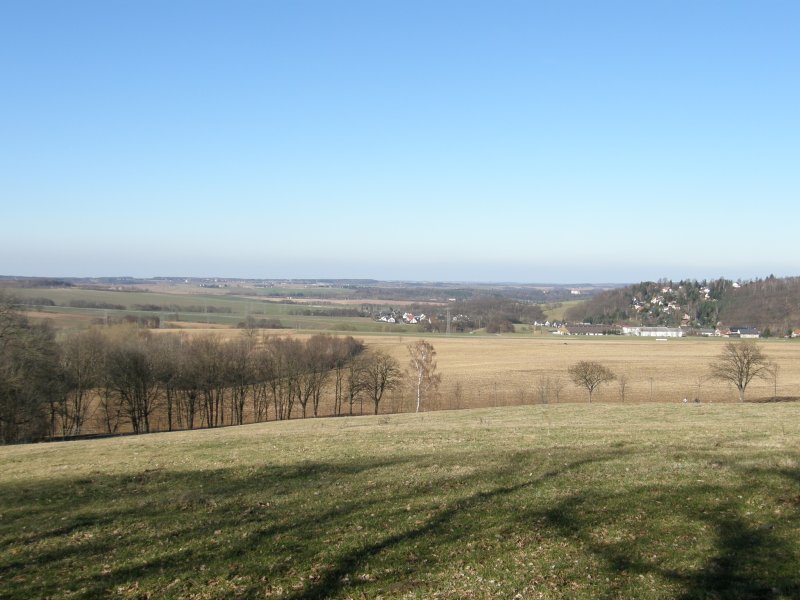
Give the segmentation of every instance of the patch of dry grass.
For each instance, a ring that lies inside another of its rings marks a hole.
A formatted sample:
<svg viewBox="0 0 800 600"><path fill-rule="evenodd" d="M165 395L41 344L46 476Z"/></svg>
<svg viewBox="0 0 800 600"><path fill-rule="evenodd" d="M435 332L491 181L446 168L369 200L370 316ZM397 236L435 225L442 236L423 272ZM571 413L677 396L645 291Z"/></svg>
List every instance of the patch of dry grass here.
<svg viewBox="0 0 800 600"><path fill-rule="evenodd" d="M558 405L287 422L96 441L0 448L0 597L214 598L219 597L339 598L507 598L620 597L657 598L746 597L787 598L800 596L800 489L800 405L783 403L766 405Z"/></svg>
<svg viewBox="0 0 800 600"><path fill-rule="evenodd" d="M497 406L539 401L538 385L545 378L560 379L563 385L558 402L587 402L587 393L570 382L566 372L570 365L581 360L599 361L627 379L624 402L680 402L685 398L705 402L727 402L737 400L736 391L726 384L708 378L708 365L718 355L726 341L692 338L671 340L667 342L629 337L594 339L575 337L497 337L480 338L452 337L429 338L437 350L439 371L443 376L443 407L449 407L454 385L459 382L463 389L461 407ZM763 341L763 348L768 357L779 365L776 395L800 395L800 344L785 340ZM412 338L365 336L369 347L384 349L405 364L407 357L405 346ZM594 396L598 402L622 402L619 380L600 387ZM757 380L748 389L748 398L771 397L775 392L773 380ZM551 391L548 402L557 402Z"/></svg>

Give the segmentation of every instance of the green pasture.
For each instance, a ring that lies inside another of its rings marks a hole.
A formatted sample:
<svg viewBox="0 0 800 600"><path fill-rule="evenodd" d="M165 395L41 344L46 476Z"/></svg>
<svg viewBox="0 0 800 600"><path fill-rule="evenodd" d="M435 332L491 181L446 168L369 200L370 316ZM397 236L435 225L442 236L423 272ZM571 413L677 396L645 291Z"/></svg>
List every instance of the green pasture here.
<svg viewBox="0 0 800 600"><path fill-rule="evenodd" d="M562 405L282 422L223 429L0 448L0 597L5 598L504 598L798 598L800 588L800 405Z"/></svg>
<svg viewBox="0 0 800 600"><path fill-rule="evenodd" d="M566 312L572 307L586 301L584 300L571 300L545 305L543 307L543 311L547 320L551 321L563 321L565 318Z"/></svg>
<svg viewBox="0 0 800 600"><path fill-rule="evenodd" d="M256 287L248 290L248 294L263 296L283 298L342 299L359 297L358 291L354 290L337 287L301 287L274 286L270 287Z"/></svg>
<svg viewBox="0 0 800 600"><path fill-rule="evenodd" d="M337 310L330 305L288 304L215 293L175 293L120 291L74 288L13 288L8 292L23 300L49 299L57 306L33 305L30 309L45 314L75 316L72 320L67 318L63 322L72 327L86 326L86 318L104 319L132 315L139 317L159 316L162 322L194 322L235 327L249 315L256 319L279 319L284 327L296 329L341 331L346 332L380 332L386 329L385 324L373 322L370 318L291 314L308 310ZM74 301L124 306L124 309L84 308L69 306ZM174 310L147 311L135 309L135 305L153 305L178 308Z"/></svg>

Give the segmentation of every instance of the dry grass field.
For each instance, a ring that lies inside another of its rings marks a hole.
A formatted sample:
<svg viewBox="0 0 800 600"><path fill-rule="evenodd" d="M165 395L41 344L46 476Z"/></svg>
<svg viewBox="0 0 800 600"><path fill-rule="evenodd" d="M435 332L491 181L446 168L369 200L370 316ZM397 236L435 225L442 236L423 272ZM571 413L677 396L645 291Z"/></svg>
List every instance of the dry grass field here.
<svg viewBox="0 0 800 600"><path fill-rule="evenodd" d="M428 338L437 349L438 367L443 376L442 399L445 408L495 406L541 402L540 385L543 379L561 380L563 388L556 399L551 387L547 402L586 402L588 393L569 382L567 368L579 360L598 361L608 366L619 376L626 376L625 402L681 402L684 398L706 402L737 401L736 391L729 385L708 378L708 365L719 353L727 340L675 339L666 342L628 337L595 339L553 336L529 338L500 337L470 338ZM778 365L777 394L774 380L755 380L748 389L748 399L778 396L800 396L800 344L787 340L763 341L762 346L768 357ZM412 339L370 336L364 338L370 348L380 348L395 356L405 364L407 357L405 346ZM622 402L618 381L600 387L595 396L596 402ZM454 407L453 390L457 383L461 384L462 401Z"/></svg>
<svg viewBox="0 0 800 600"><path fill-rule="evenodd" d="M588 402L586 390L575 386L569 379L567 369L578 360L600 361L626 380L625 403L699 401L703 403L738 402L736 390L730 385L709 378L709 365L729 340L696 338L672 339L666 342L653 339L625 337L592 338L553 336L425 336L437 350L438 371L442 376L439 400L425 409L473 408L540 403L543 399L550 403ZM767 357L778 365L777 385L772 378L754 380L747 389L747 400L764 400L768 398L800 396L800 343L790 340L762 340L761 345ZM398 359L404 368L408 362L407 345L421 338L415 336L353 334L364 341L368 348L382 350ZM388 397L383 410L387 412L404 412L411 407L410 389L400 389ZM619 380L600 387L595 393L594 402L622 402ZM192 330L193 335L212 333L228 337L242 335L237 330ZM273 335L310 335L273 330ZM543 398L542 383L549 379L550 386ZM557 381L562 388L556 393Z"/></svg>
<svg viewBox="0 0 800 600"><path fill-rule="evenodd" d="M800 598L800 491L798 487L800 404L561 404L338 419L297 420L220 429L99 440L0 447L0 598L286 598L441 598L445 599L576 598L772 598Z"/></svg>

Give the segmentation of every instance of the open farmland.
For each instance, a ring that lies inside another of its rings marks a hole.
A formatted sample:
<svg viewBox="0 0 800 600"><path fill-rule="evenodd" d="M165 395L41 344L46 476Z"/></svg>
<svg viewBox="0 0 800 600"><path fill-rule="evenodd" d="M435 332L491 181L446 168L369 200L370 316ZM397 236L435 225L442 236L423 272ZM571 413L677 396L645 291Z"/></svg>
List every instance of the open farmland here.
<svg viewBox="0 0 800 600"><path fill-rule="evenodd" d="M437 352L438 371L442 376L439 399L423 409L475 408L538 403L560 403L587 402L586 390L575 386L569 379L567 369L578 360L600 361L626 380L624 403L699 401L703 403L739 401L735 387L709 378L709 363L715 359L729 340L700 338L673 339L665 343L654 339L614 336L599 338L551 336L423 336L434 345ZM760 344L768 358L778 366L778 378L755 379L747 389L747 400L764 400L774 397L800 397L800 342L789 340L763 340ZM398 359L404 367L408 362L407 345L421 337L395 334L356 334L372 350L382 350ZM412 410L412 393L407 386L390 393L382 409L386 413ZM618 380L600 387L593 398L597 402L623 402ZM242 334L231 330L194 330L191 335L213 334L228 338ZM273 331L273 335L310 335ZM331 407L323 403L323 414L330 414ZM543 384L549 381L549 387L543 391Z"/></svg>
<svg viewBox="0 0 800 600"><path fill-rule="evenodd" d="M0 597L217 598L221 597L550 598L687 598L724 597L793 598L800 596L800 488L800 406L785 403L763 405L560 405L285 422L128 438L0 448Z"/></svg>
<svg viewBox="0 0 800 600"><path fill-rule="evenodd" d="M673 339L665 343L654 339L613 336L601 338L573 337L476 337L428 337L436 347L439 370L443 376L443 402L452 402L453 385L462 384L460 407L472 407L530 403L542 400L539 388L543 380L550 379L551 388L545 399L549 402L587 402L586 390L577 388L568 380L567 368L579 360L597 361L609 366L617 375L626 377L625 402L679 402L684 399L717 402L738 400L735 389L724 383L710 379L708 367L729 340L693 338ZM754 380L748 388L747 398L782 396L800 396L800 344L790 340L760 341L766 355L778 365L777 383L771 378ZM412 339L393 336L369 336L364 338L370 348L382 348L404 362L408 359L405 345ZM595 401L622 402L618 381L601 386L595 394ZM558 378L563 386L556 398L553 388ZM453 404L445 404L445 408L454 408Z"/></svg>
<svg viewBox="0 0 800 600"><path fill-rule="evenodd" d="M392 330L397 328L377 323L368 318L348 316L343 311L348 305L335 306L320 298L316 300L306 299L292 303L287 298L280 301L257 297L252 289L242 289L238 296L231 290L208 289L192 287L157 286L156 290L128 288L120 290L83 288L12 288L9 292L29 305L28 316L34 319L52 319L58 327L70 329L87 328L93 321L118 320L127 316L142 317L158 317L162 325L171 329L207 325L235 327L249 317L257 321L262 319L279 323L282 327L305 330L350 331L354 332Z"/></svg>

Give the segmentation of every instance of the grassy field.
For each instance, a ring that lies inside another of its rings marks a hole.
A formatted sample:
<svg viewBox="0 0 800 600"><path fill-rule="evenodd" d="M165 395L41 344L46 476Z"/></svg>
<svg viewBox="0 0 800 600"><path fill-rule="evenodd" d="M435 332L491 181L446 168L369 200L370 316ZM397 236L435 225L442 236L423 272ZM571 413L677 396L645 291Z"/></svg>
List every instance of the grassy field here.
<svg viewBox="0 0 800 600"><path fill-rule="evenodd" d="M551 385L559 379L562 386L557 399L551 388L547 398L549 402L586 402L586 391L576 387L568 380L567 368L579 360L592 360L601 362L626 379L625 402L681 402L683 398L705 402L723 402L737 399L736 391L729 385L708 378L708 367L729 340L690 338L659 342L653 339L614 336L598 339L575 337L495 337L475 339L467 337L429 337L437 350L438 368L443 376L443 401L450 401L454 384L461 383L463 403L457 407L498 406L540 401L539 387L543 380L550 379ZM771 379L755 379L748 389L748 397L753 398L777 395L800 396L800 343L786 340L762 341L763 352L779 366L777 383ZM369 347L384 349L406 364L408 357L405 345L412 340L394 336L364 337ZM609 402L623 401L618 381L600 387L595 396L598 401Z"/></svg>
<svg viewBox="0 0 800 600"><path fill-rule="evenodd" d="M60 328L77 329L88 327L95 319L119 318L129 315L140 317L158 316L166 326L179 328L199 324L235 326L250 316L256 319L278 319L284 327L293 329L364 332L390 330L390 327L367 318L339 316L320 316L297 314L307 310L335 310L347 307L303 301L296 304L291 304L258 298L253 289L241 289L243 296L233 295L237 290L227 290L195 288L184 289L178 286L163 286L153 291L144 291L67 288L13 288L8 291L24 301L50 300L57 306L33 306L28 317L51 319ZM112 305L124 307L117 309L75 307L75 302ZM136 305L154 305L166 308L163 310L139 310Z"/></svg>
<svg viewBox="0 0 800 600"><path fill-rule="evenodd" d="M565 318L566 312L572 307L586 301L584 300L570 300L544 306L544 311L546 318L551 321L563 321Z"/></svg>
<svg viewBox="0 0 800 600"><path fill-rule="evenodd" d="M798 598L800 589L800 404L758 405L556 405L339 419L321 419L116 439L0 448L0 598L219 598L224 597L345 598Z"/></svg>
<svg viewBox="0 0 800 600"><path fill-rule="evenodd" d="M738 403L738 392L733 386L709 377L709 365L719 355L727 339L688 338L659 342L654 339L613 336L602 338L518 335L504 336L425 336L437 350L438 373L442 376L439 396L422 402L422 410L500 407L522 405L588 403L587 391L573 384L568 375L568 367L581 360L598 361L611 368L619 379L599 387L594 394L595 402L629 404L698 402L703 404ZM760 345L769 360L778 367L777 378L754 379L747 389L747 400L757 402L771 401L775 397L787 399L800 397L800 340L763 340ZM408 366L408 345L421 337L394 333L344 332L363 340L370 351L381 350L398 359L402 369ZM405 376L398 388L387 392L379 407L382 414L414 411L415 401L412 377ZM242 336L243 331L232 329L208 329L205 325L199 329L184 330L181 335L214 335L229 339ZM334 413L334 381L332 376L321 399L320 414L326 416ZM84 429L88 433L105 431L100 412L95 410ZM155 430L167 430L167 419L164 410L157 410L150 421ZM273 329L269 334L306 338L314 333ZM354 413L370 413L373 409L368 400L355 402ZM158 335L177 335L171 330L158 330ZM276 418L271 406L267 418ZM625 378L624 395L620 383Z"/></svg>
<svg viewBox="0 0 800 600"><path fill-rule="evenodd" d="M442 374L441 398L437 405L428 408L477 408L541 402L587 402L587 391L570 383L567 368L579 360L594 360L609 366L620 378L625 377L625 402L681 402L684 398L705 403L739 401L733 386L708 378L709 366L729 340L721 339L687 338L660 342L654 339L614 336L601 338L547 336L468 336L446 337L427 336L437 350L438 371ZM753 399L781 396L800 396L800 343L789 340L761 341L765 355L778 366L778 378L756 379L748 386L747 397ZM362 337L370 349L381 349L394 356L405 366L409 360L406 345L418 337L393 335L367 335ZM603 402L623 402L619 380L600 387L595 393L595 400ZM405 410L411 401L407 390L400 390L387 404L387 410ZM543 398L541 389L544 383L550 384Z"/></svg>
<svg viewBox="0 0 800 600"><path fill-rule="evenodd" d="M709 365L720 353L727 339L686 338L660 342L652 338L612 336L602 338L518 335L503 336L424 336L437 350L438 373L442 375L441 396L423 409L444 409L495 407L539 403L587 403L587 391L571 383L566 369L579 360L592 360L608 365L620 378L625 377L625 391L623 399L619 380L602 386L594 394L595 401L609 403L680 402L684 399L706 403L738 402L738 393L731 385L709 378ZM756 401L779 397L800 397L800 341L780 339L759 342L766 356L778 366L777 379L754 379L747 389L747 398ZM404 369L408 363L407 345L419 339L421 335L383 334L349 332L365 342L369 350L381 350L397 358ZM412 390L406 385L388 394L381 407L383 412L391 413L413 410ZM207 333L228 337L242 335L236 330L198 330L186 333L201 335ZM332 410L332 392L323 400L321 414L330 414ZM273 334L306 337L312 334L275 330Z"/></svg>

